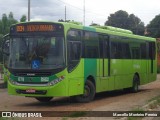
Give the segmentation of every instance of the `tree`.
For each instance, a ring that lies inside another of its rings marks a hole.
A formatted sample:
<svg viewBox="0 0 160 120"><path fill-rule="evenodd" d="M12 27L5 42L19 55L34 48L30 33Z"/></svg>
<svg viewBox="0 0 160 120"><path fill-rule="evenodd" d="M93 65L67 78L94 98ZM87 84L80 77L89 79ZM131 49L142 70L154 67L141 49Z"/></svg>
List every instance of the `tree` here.
<svg viewBox="0 0 160 120"><path fill-rule="evenodd" d="M12 12L10 12L8 16L8 18L6 14L4 14L2 15L2 19L0 19L0 48L2 48L2 41L3 35L7 34L8 32L9 34L10 27L13 23L14 24L18 22L16 19L15 20ZM3 59L2 50L3 49L0 49L0 61L1 63Z"/></svg>
<svg viewBox="0 0 160 120"><path fill-rule="evenodd" d="M108 21L105 22L105 25L114 26L112 27L117 27L121 28L128 29L128 22L127 21L128 17L128 13L125 11L120 10L114 13L115 14L110 14L109 18L108 16Z"/></svg>
<svg viewBox="0 0 160 120"><path fill-rule="evenodd" d="M139 18L133 14L130 14L128 18L128 29L132 31L133 33L141 35L144 35L144 29L145 31L144 23L139 19L141 18Z"/></svg>
<svg viewBox="0 0 160 120"><path fill-rule="evenodd" d="M101 26L99 24L95 23L91 23L90 27L91 26Z"/></svg>
<svg viewBox="0 0 160 120"><path fill-rule="evenodd" d="M7 31L8 22L8 18L6 14L3 14L2 17L2 21L1 30L2 34L5 34Z"/></svg>
<svg viewBox="0 0 160 120"><path fill-rule="evenodd" d="M12 12L10 12L8 16L8 27L9 27L13 24L17 23L18 22L15 18L14 20L14 16Z"/></svg>
<svg viewBox="0 0 160 120"><path fill-rule="evenodd" d="M120 10L114 13L115 14L110 14L109 18L108 16L108 21L105 22L105 25L114 26L112 27L117 27L130 30L135 34L142 35L144 35L144 31L145 27L144 29L144 23L139 19L141 18L139 18L133 14L131 14L129 15L126 11Z"/></svg>
<svg viewBox="0 0 160 120"><path fill-rule="evenodd" d="M21 20L20 18L20 22L26 22L27 18L26 15L22 15Z"/></svg>
<svg viewBox="0 0 160 120"><path fill-rule="evenodd" d="M155 17L147 26L147 34L148 32L147 36L150 36L156 38L160 38L160 14L156 16Z"/></svg>
<svg viewBox="0 0 160 120"><path fill-rule="evenodd" d="M58 22L66 22L62 19L59 19Z"/></svg>
<svg viewBox="0 0 160 120"><path fill-rule="evenodd" d="M2 16L2 20L0 20L0 34L3 34L4 35L8 33L11 25L17 23L18 21L14 19L13 14L11 11L8 16L8 18L6 14L3 14Z"/></svg>

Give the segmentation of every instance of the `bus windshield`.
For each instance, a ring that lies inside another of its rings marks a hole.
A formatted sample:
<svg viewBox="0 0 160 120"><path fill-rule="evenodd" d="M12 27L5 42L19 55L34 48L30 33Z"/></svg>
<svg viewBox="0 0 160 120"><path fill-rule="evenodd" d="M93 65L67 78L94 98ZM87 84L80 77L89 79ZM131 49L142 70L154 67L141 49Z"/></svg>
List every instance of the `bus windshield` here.
<svg viewBox="0 0 160 120"><path fill-rule="evenodd" d="M33 37L17 37L11 38L10 43L10 53L9 64L9 68L14 69L29 69L36 70L51 69L55 69L64 67L65 63L64 50L64 38L62 37L57 37L39 36L35 36Z"/></svg>

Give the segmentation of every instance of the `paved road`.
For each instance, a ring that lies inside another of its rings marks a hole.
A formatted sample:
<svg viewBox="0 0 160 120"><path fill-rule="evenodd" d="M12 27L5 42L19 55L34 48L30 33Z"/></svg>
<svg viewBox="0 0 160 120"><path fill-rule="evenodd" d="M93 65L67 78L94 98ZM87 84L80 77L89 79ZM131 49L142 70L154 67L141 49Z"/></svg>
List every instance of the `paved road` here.
<svg viewBox="0 0 160 120"><path fill-rule="evenodd" d="M158 96L160 96L160 75L158 75L157 80L151 83L141 86L141 88L139 92L137 93L132 93L121 91L108 92L97 94L95 100L89 103L75 103L68 98L56 98L51 101L52 102L46 103L41 103L36 100L33 98L29 98L18 96L12 96L7 94L7 89L4 89L0 88L0 111L12 111L16 110L27 111L116 111L114 110L119 111L133 110L133 109L144 105L152 98Z"/></svg>

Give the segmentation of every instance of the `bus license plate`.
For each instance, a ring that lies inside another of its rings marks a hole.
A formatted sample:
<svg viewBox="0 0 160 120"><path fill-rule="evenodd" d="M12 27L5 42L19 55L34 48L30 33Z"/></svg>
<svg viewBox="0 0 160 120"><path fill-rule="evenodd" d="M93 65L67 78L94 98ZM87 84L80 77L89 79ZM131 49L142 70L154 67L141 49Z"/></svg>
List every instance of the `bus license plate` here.
<svg viewBox="0 0 160 120"><path fill-rule="evenodd" d="M26 93L35 93L37 91L34 89L28 89L27 88Z"/></svg>

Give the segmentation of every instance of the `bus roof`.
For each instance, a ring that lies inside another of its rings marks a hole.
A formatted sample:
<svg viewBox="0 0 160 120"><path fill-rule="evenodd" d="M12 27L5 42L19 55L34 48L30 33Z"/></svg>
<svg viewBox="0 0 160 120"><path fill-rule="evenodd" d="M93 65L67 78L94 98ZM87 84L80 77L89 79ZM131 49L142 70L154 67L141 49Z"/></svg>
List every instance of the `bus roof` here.
<svg viewBox="0 0 160 120"><path fill-rule="evenodd" d="M101 33L106 34L116 35L125 37L134 38L146 40L151 41L156 41L156 39L151 37L142 36L133 34L133 32L129 30L115 27L109 26L83 26L81 23L77 22L70 21L68 22L60 22L44 21L29 21L31 22L26 22L14 24L15 25L21 24L26 23L24 24L31 23L59 23L64 25L64 27L70 29L68 28L78 29L90 31L97 32Z"/></svg>
<svg viewBox="0 0 160 120"><path fill-rule="evenodd" d="M72 23L68 22L61 22L64 26L67 25L71 28L80 29L86 30L89 31L104 33L105 35L105 33L108 34L116 35L125 37L134 38L145 40L152 41L156 41L156 39L151 37L142 36L133 34L133 32L129 30L115 27L109 26L87 26L79 25L76 23L77 24L70 22Z"/></svg>

